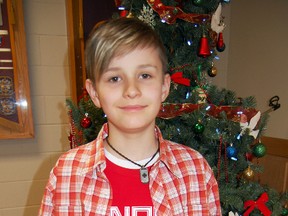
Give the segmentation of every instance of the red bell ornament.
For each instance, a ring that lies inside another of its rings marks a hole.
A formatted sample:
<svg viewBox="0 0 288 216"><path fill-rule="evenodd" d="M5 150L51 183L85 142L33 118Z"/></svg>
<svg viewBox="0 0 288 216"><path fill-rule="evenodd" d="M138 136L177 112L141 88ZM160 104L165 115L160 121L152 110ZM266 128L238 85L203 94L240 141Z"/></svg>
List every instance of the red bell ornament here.
<svg viewBox="0 0 288 216"><path fill-rule="evenodd" d="M225 45L223 38L223 34L221 31L218 36L217 44L216 47L217 51L222 52L224 51L226 46Z"/></svg>
<svg viewBox="0 0 288 216"><path fill-rule="evenodd" d="M120 17L126 17L127 16L129 11L127 10L120 10Z"/></svg>
<svg viewBox="0 0 288 216"><path fill-rule="evenodd" d="M198 55L205 58L206 57L207 57L211 55L209 45L208 39L204 34L200 41L199 51Z"/></svg>

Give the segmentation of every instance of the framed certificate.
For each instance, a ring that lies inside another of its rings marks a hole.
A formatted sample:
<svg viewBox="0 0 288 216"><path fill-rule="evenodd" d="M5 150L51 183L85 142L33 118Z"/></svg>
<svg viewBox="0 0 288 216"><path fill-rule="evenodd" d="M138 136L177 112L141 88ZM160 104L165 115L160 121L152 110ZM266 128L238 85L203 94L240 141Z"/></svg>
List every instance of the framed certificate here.
<svg viewBox="0 0 288 216"><path fill-rule="evenodd" d="M24 26L24 20L22 6L22 0L0 0L0 139L30 138L34 136L34 131L31 104L28 71L26 47L26 42Z"/></svg>

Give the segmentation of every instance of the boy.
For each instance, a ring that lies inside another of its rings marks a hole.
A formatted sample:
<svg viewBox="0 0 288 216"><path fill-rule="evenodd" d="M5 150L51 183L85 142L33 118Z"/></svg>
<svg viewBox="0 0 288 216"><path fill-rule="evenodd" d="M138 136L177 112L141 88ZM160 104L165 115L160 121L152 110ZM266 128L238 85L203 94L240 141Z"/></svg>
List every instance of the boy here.
<svg viewBox="0 0 288 216"><path fill-rule="evenodd" d="M51 172L50 179L46 187L39 215L78 215L145 216L160 215L167 216L194 215L208 216L206 215L221 216L221 210L217 183L207 162L198 152L185 146L164 140L159 129L155 124L155 119L162 103L168 95L170 87L170 77L166 72L167 61L164 48L159 38L151 28L139 20L131 18L121 18L105 22L92 31L86 45L85 57L87 70L86 88L92 100L97 107L101 107L107 116L107 122L100 131L97 139L85 145L71 150L61 157Z"/></svg>

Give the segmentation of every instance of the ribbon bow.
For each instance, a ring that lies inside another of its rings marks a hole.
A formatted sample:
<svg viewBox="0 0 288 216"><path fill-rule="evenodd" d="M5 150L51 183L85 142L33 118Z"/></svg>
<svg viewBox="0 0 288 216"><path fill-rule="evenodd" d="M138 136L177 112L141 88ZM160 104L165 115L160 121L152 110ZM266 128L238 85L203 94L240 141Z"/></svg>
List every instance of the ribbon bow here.
<svg viewBox="0 0 288 216"><path fill-rule="evenodd" d="M267 193L265 191L256 201L252 200L245 201L244 206L245 209L248 208L244 213L244 215L242 216L247 216L255 209L253 208L258 208L264 216L270 216L271 214L271 212L265 204L268 200L269 198Z"/></svg>
<svg viewBox="0 0 288 216"><path fill-rule="evenodd" d="M175 83L181 84L186 86L190 86L190 80L188 78L184 78L183 76L183 72L177 72L171 75L171 80Z"/></svg>

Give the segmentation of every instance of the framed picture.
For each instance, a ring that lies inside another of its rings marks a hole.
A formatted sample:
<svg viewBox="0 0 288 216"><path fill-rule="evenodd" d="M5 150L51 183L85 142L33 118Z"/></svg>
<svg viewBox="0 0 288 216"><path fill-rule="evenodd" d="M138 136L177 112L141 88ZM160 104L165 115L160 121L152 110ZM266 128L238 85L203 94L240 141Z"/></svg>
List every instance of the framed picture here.
<svg viewBox="0 0 288 216"><path fill-rule="evenodd" d="M0 139L30 138L34 136L34 131L32 114L28 71L26 47L26 40L24 26L24 21L22 5L22 0L0 0Z"/></svg>

